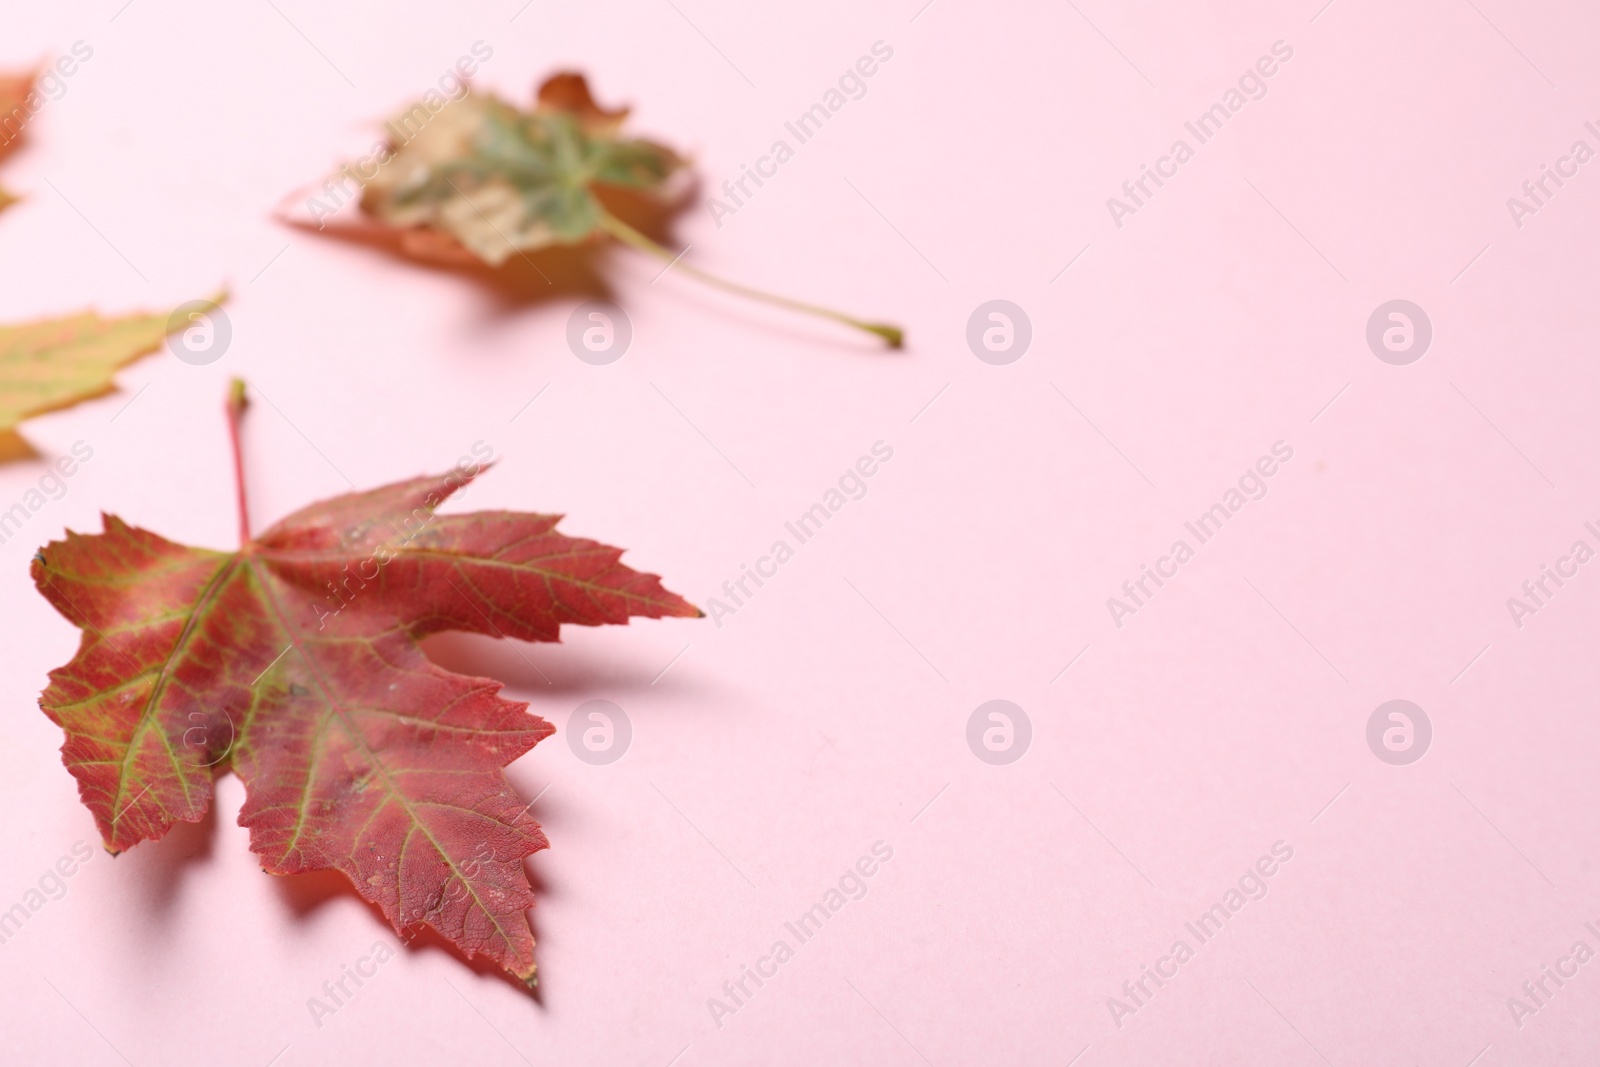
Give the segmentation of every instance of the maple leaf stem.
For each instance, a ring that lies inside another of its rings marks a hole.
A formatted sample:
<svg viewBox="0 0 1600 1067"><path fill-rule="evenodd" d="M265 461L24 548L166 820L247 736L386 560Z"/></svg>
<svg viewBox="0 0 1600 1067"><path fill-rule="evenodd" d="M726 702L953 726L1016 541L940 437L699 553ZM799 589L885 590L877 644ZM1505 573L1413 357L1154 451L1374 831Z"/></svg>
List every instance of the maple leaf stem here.
<svg viewBox="0 0 1600 1067"><path fill-rule="evenodd" d="M875 335L886 341L891 348L902 348L904 334L901 328L889 324L871 323L832 309L796 300L726 280L681 261L682 253L676 254L609 213L602 210L600 214L600 227L623 243L665 262L707 284L744 297L800 312L830 319Z"/></svg>
<svg viewBox="0 0 1600 1067"><path fill-rule="evenodd" d="M242 453L240 430L243 414L248 406L245 381L236 378L231 380L226 404L234 468L241 546L248 544L251 536Z"/></svg>

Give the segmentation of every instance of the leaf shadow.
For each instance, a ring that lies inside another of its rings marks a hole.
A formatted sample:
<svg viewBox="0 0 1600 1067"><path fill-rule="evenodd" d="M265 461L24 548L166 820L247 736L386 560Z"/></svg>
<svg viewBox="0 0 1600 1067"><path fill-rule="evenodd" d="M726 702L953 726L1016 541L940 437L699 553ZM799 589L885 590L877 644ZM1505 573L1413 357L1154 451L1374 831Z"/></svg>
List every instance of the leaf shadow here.
<svg viewBox="0 0 1600 1067"><path fill-rule="evenodd" d="M532 643L449 630L426 637L421 645L429 659L448 670L465 675L493 678L503 683L506 689L537 700L548 697L596 696L602 689L607 694L655 693L682 693L689 684L673 671L661 673L668 660L664 655L660 663L616 656L615 652L603 656L570 643ZM552 655L546 650L560 648L560 655Z"/></svg>
<svg viewBox="0 0 1600 1067"><path fill-rule="evenodd" d="M141 924L141 930L163 940L172 919L177 913L182 881L189 869L209 863L213 858L217 829L216 800L215 795L199 820L192 822L176 822L165 836L158 840L144 842L139 846L114 857L121 872L131 868L127 889L130 896L142 901L139 912L150 920Z"/></svg>

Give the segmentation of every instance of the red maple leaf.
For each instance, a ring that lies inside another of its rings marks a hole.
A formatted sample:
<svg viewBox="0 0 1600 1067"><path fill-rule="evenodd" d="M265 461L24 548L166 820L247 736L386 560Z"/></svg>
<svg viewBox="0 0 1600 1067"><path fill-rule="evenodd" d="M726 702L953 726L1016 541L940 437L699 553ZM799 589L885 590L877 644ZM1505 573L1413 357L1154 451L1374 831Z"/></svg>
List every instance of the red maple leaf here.
<svg viewBox="0 0 1600 1067"><path fill-rule="evenodd" d="M476 466L335 498L298 511L255 538L250 536L238 439L244 383L235 382L229 405L238 490L242 548L228 553L180 545L106 515L101 535L69 534L36 554L31 571L39 591L84 633L74 659L52 672L40 706L66 733L62 756L112 853L164 835L176 821L199 821L211 801L213 774L226 765L243 779L248 797L238 818L270 874L337 869L402 932L425 923L470 956L483 955L532 985L534 939L524 911L534 903L523 860L548 842L502 770L555 730L521 703L501 698L497 681L454 674L428 660L418 642L430 633L458 630L531 641L557 641L561 624L627 623L629 617L696 616L702 614L659 582L620 563L621 550L556 533L557 516L498 511L440 516L435 508L478 473Z"/></svg>

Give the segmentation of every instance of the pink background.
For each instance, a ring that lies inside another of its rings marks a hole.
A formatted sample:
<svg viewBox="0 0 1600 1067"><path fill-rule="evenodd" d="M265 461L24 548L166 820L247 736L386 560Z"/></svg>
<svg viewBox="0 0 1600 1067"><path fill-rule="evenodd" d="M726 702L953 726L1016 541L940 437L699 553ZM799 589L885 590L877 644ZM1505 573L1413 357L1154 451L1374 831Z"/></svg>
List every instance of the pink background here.
<svg viewBox="0 0 1600 1067"><path fill-rule="evenodd" d="M632 718L633 748L610 767L579 762L560 733L509 770L553 842L535 858L540 1003L435 947L404 950L319 1027L306 1001L392 932L337 882L263 877L235 823L242 788L224 778L213 818L111 861L101 851L0 950L0 1059L41 1064L593 1063L1562 1064L1595 1059L1600 1042L1600 962L1590 962L1519 1029L1506 1001L1600 922L1594 775L1600 564L1590 563L1519 630L1505 602L1600 518L1592 320L1600 163L1590 164L1519 230L1505 202L1600 119L1594 14L1578 3L1459 0L1122 4L741 4L718 0L351 5L100 0L8 10L0 63L14 68L85 42L95 50L0 174L27 202L0 216L0 322L78 309L166 308L231 284L232 348L203 368L160 353L123 371L116 394L27 424L42 459L0 466L2 510L79 438L95 456L1 551L0 910L93 830L35 696L78 637L32 590L25 566L37 546L108 511L189 544L229 547L236 537L221 399L230 375L260 389L245 435L257 526L316 498L446 467L482 438L503 460L462 506L564 511L567 531L629 547L628 560L703 605L880 438L895 457L737 616L575 632L559 647L442 639L441 662L498 677L563 730L578 703L609 698ZM635 104L635 128L692 152L709 185L738 174L878 39L895 53L853 100L721 229L696 205L676 229L700 266L907 325L908 350L890 355L835 328L731 301L622 250L608 264L635 338L620 363L589 367L565 348L570 299L508 309L468 281L274 223L272 205L370 146L376 123L480 41L494 48L479 83L520 98L552 67L581 66L603 100ZM1267 87L1119 230L1104 204L1279 39L1295 50ZM1121 629L1104 603L1280 439L1295 458ZM1135 1015L1115 1023L1107 1003L1280 839L1294 858ZM894 859L719 1028L706 1004L880 839ZM1434 323L1432 350L1410 367L1380 363L1363 338L1372 309L1395 297L1418 302ZM1031 316L1033 347L1009 367L980 363L963 339L969 313L999 297ZM1435 735L1421 762L1390 767L1366 747L1368 715L1396 697L1424 707ZM990 767L967 749L967 717L996 697L1026 709L1034 739L1020 762Z"/></svg>

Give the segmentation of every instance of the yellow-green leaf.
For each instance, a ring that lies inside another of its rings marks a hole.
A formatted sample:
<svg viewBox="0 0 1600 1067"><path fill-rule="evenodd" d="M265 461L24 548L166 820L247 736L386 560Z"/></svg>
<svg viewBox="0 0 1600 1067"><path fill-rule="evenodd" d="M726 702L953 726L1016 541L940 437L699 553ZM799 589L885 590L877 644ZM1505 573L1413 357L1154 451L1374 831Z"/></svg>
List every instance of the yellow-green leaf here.
<svg viewBox="0 0 1600 1067"><path fill-rule="evenodd" d="M114 372L128 363L157 349L168 334L188 321L171 322L170 313L132 315L108 319L90 311L62 318L0 327L0 433L12 430L21 420L111 392ZM214 309L222 297L207 302Z"/></svg>

